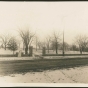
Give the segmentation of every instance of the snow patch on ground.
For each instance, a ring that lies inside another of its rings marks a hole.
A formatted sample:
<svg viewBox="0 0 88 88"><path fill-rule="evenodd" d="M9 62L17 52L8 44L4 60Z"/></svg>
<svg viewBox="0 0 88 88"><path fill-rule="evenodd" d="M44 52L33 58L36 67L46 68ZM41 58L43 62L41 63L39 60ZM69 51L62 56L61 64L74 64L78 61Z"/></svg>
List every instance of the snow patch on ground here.
<svg viewBox="0 0 88 88"><path fill-rule="evenodd" d="M84 66L82 67L78 67L65 69L53 70L49 70L41 72L28 72L24 74L25 73L21 74L12 74L8 76L0 76L0 83L88 83L88 66Z"/></svg>

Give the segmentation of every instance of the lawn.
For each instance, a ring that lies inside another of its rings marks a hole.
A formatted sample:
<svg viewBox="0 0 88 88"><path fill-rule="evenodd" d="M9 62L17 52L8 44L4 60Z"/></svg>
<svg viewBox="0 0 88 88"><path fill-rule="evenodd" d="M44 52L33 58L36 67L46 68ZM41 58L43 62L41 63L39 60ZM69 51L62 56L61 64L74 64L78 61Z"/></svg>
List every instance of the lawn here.
<svg viewBox="0 0 88 88"><path fill-rule="evenodd" d="M48 60L50 59L35 60L14 60L4 61L0 61L0 75L6 75L18 73L33 72L37 72L45 70L61 69L67 68L71 68L79 66L83 66L88 65L88 59L86 58L76 58L72 59L71 58L67 59L52 59Z"/></svg>
<svg viewBox="0 0 88 88"><path fill-rule="evenodd" d="M16 54L13 55L13 52L7 49L8 50L0 49L0 57L17 57L17 56L16 52L19 52L19 50L15 51L14 53ZM62 50L58 50L58 54L56 54L55 50L53 51L54 50L49 50L49 54L47 50L46 49L46 54L43 56L62 56L63 54L62 55ZM65 56L70 56L77 55L81 55L79 51L65 51ZM42 55L42 50L37 50L37 52L34 48L33 50L33 56L35 54ZM88 53L88 52L83 52L82 55L87 55ZM22 56L26 56L28 55L24 55ZM25 52L23 51L22 51L23 53Z"/></svg>

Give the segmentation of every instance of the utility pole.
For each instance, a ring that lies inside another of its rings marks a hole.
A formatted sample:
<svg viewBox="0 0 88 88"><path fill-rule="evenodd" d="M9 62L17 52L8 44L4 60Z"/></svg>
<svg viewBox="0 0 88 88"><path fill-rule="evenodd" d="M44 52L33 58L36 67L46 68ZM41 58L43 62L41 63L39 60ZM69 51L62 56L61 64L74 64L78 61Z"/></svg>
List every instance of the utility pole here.
<svg viewBox="0 0 88 88"><path fill-rule="evenodd" d="M63 57L65 53L64 48L64 31L65 25L64 18L70 16L68 15L72 15L71 14L63 16L62 16L63 28ZM72 14L73 14L73 13L72 12Z"/></svg>
<svg viewBox="0 0 88 88"><path fill-rule="evenodd" d="M64 25L65 27L64 20L65 16L64 15L62 19L63 25L63 53L62 51L64 57L65 52L64 51Z"/></svg>

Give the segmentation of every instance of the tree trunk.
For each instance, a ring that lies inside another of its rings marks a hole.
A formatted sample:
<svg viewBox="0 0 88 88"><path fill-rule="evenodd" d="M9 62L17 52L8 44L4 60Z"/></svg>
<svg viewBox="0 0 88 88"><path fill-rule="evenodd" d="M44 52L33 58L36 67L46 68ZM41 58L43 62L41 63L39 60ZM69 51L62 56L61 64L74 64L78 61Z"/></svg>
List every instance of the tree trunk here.
<svg viewBox="0 0 88 88"><path fill-rule="evenodd" d="M36 52L37 50L37 43L36 45Z"/></svg>
<svg viewBox="0 0 88 88"><path fill-rule="evenodd" d="M25 52L25 54L28 54L28 45L26 45Z"/></svg>
<svg viewBox="0 0 88 88"><path fill-rule="evenodd" d="M82 54L82 49L80 49L80 54Z"/></svg>
<svg viewBox="0 0 88 88"><path fill-rule="evenodd" d="M14 52L13 50L13 54L14 56Z"/></svg>
<svg viewBox="0 0 88 88"><path fill-rule="evenodd" d="M56 41L56 54L58 54L57 49L58 51L57 43Z"/></svg>
<svg viewBox="0 0 88 88"><path fill-rule="evenodd" d="M80 51L80 54L82 54L82 51Z"/></svg>
<svg viewBox="0 0 88 88"><path fill-rule="evenodd" d="M48 54L49 52L49 47L48 49Z"/></svg>
<svg viewBox="0 0 88 88"><path fill-rule="evenodd" d="M6 49L6 44L5 46L5 51Z"/></svg>
<svg viewBox="0 0 88 88"><path fill-rule="evenodd" d="M49 43L48 45L48 54L49 52Z"/></svg>
<svg viewBox="0 0 88 88"><path fill-rule="evenodd" d="M57 53L57 47L56 49L56 55Z"/></svg>
<svg viewBox="0 0 88 88"><path fill-rule="evenodd" d="M25 44L23 42L23 50L25 50Z"/></svg>

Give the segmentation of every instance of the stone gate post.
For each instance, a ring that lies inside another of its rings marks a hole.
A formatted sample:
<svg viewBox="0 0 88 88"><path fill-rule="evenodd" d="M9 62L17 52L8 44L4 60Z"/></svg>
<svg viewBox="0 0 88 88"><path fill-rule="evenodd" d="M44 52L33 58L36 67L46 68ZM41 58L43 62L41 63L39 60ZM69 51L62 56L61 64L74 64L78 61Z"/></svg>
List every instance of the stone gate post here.
<svg viewBox="0 0 88 88"><path fill-rule="evenodd" d="M29 55L32 56L33 54L33 46L29 46Z"/></svg>

